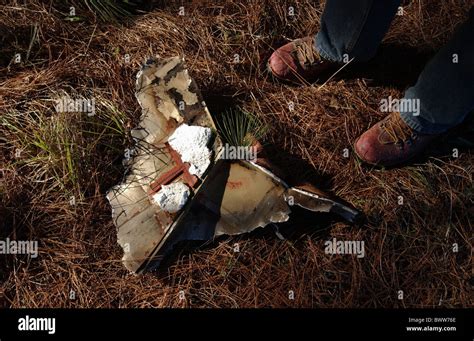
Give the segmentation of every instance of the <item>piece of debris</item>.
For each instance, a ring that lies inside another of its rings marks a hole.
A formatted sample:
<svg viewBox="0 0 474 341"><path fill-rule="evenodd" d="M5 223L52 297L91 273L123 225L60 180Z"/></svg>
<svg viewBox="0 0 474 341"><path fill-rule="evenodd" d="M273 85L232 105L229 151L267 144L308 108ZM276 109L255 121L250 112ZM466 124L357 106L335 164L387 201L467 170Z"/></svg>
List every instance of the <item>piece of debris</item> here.
<svg viewBox="0 0 474 341"><path fill-rule="evenodd" d="M175 213L182 209L187 201L190 194L189 188L184 183L180 182L176 182L168 185L163 185L157 193L153 195L153 201L160 206L160 208L167 212Z"/></svg>
<svg viewBox="0 0 474 341"><path fill-rule="evenodd" d="M329 197L310 185L291 188L280 178L274 174L272 165L265 159L259 157L255 160L232 160L220 158L224 148L219 135L214 136L215 124L195 84L184 65L182 58L176 57L159 60L149 60L138 74L136 96L142 108L142 116L138 127L131 132L136 142L133 157L127 160L129 170L123 182L110 190L106 195L112 207L112 216L117 229L117 238L124 251L123 261L126 268L136 273L156 267L178 242L185 240L209 240L222 234L231 235L246 233L269 224L287 221L293 204L315 212L332 212L354 222L359 212L347 205Z"/></svg>

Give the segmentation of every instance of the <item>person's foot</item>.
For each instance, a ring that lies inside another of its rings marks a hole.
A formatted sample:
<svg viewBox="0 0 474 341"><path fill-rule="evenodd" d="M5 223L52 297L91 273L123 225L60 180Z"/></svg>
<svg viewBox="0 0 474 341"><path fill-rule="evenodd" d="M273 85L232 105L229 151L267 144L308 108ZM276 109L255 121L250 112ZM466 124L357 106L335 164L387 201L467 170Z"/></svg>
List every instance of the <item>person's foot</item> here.
<svg viewBox="0 0 474 341"><path fill-rule="evenodd" d="M404 122L398 112L389 114L385 119L378 122L359 137L354 144L354 148L357 155L361 160L372 165L391 166L402 164L421 153L438 135L429 135L417 133Z"/></svg>
<svg viewBox="0 0 474 341"><path fill-rule="evenodd" d="M305 37L288 43L274 51L268 61L267 66L272 75L281 80L292 82L310 81L315 80L323 73L339 65L337 63L322 59L314 47L314 41L313 37Z"/></svg>

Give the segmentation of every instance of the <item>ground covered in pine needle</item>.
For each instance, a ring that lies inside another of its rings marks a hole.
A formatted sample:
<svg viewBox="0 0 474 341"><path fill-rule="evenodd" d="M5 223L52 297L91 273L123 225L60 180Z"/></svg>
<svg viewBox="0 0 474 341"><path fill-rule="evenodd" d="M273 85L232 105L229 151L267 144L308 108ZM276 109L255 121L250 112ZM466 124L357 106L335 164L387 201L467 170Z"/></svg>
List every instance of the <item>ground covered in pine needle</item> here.
<svg viewBox="0 0 474 341"><path fill-rule="evenodd" d="M381 98L401 97L405 88L413 84L424 65L466 17L471 1L414 0L404 6L402 15L396 17L374 61L363 65L350 65L329 82L305 86L278 84L265 72L265 61L274 49L287 41L317 32L324 2L315 1L234 1L157 3L116 22L105 21L85 6L76 6L76 17L69 17L69 4L56 5L53 1L10 1L0 7L0 239L39 240L38 258L0 256L0 307L438 307L472 307L472 239L474 207L472 128L470 121L437 141L424 155L406 167L387 169L365 166L356 159L351 144L363 131L386 115L377 111ZM259 116L270 128L265 140L273 162L289 174L288 182L303 178L351 203L366 215L359 225L350 225L336 217L323 214L314 215L295 210L289 221L278 228L284 239L277 237L274 225L239 237L221 238L202 246L183 244L158 271L138 276L129 274L121 264L122 249L118 246L110 209L104 193L123 178L123 150L133 144L128 132L137 124L141 112L134 95L134 76L148 56L184 55L192 77L196 80L213 115L237 105ZM95 98L96 115L55 112L55 99L66 94L76 98ZM331 239L365 241L365 256L324 254L324 242ZM288 14L288 6L294 6L294 17ZM14 60L17 53L22 57L18 64ZM179 6L184 6L184 15L179 15ZM237 242L240 252L233 252Z"/></svg>

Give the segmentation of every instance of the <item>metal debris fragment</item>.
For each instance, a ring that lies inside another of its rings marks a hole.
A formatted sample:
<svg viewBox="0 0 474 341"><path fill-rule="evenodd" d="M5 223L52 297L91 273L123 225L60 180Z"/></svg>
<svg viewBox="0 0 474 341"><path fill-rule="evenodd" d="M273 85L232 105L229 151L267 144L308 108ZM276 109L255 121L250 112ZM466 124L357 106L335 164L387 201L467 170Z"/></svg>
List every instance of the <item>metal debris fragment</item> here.
<svg viewBox="0 0 474 341"><path fill-rule="evenodd" d="M142 108L142 114L139 126L130 133L136 141L134 157L127 162L129 170L123 182L110 190L107 195L113 210L113 219L117 228L118 242L124 250L123 261L127 269L136 273L156 267L178 242L184 240L209 240L220 235L234 235L248 232L271 223L280 223L288 220L292 204L317 212L334 212L352 222L359 213L350 207L329 198L312 187L292 188L274 174L269 167L263 167L255 162L243 160L224 160L220 158L223 147L212 118L194 82L180 57L158 60L149 60L137 76L136 96ZM166 198L172 199L167 205Z"/></svg>

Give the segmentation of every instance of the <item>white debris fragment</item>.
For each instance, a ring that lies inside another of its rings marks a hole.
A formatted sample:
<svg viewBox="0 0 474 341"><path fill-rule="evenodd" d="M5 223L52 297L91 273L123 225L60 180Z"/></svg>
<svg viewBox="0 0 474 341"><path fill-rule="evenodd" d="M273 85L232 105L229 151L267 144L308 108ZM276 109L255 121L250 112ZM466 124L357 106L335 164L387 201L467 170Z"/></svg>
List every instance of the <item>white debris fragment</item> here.
<svg viewBox="0 0 474 341"><path fill-rule="evenodd" d="M175 213L182 209L186 203L189 197L190 191L187 185L181 182L176 182L168 185L163 185L159 191L152 197L155 203L159 205L163 210L171 213Z"/></svg>
<svg viewBox="0 0 474 341"><path fill-rule="evenodd" d="M211 137L211 129L206 127L196 126L190 126L186 124L181 124L168 139L168 142L174 150L176 150L181 156L182 161L190 164L189 172L199 177L202 176L210 164L211 152L207 146Z"/></svg>

